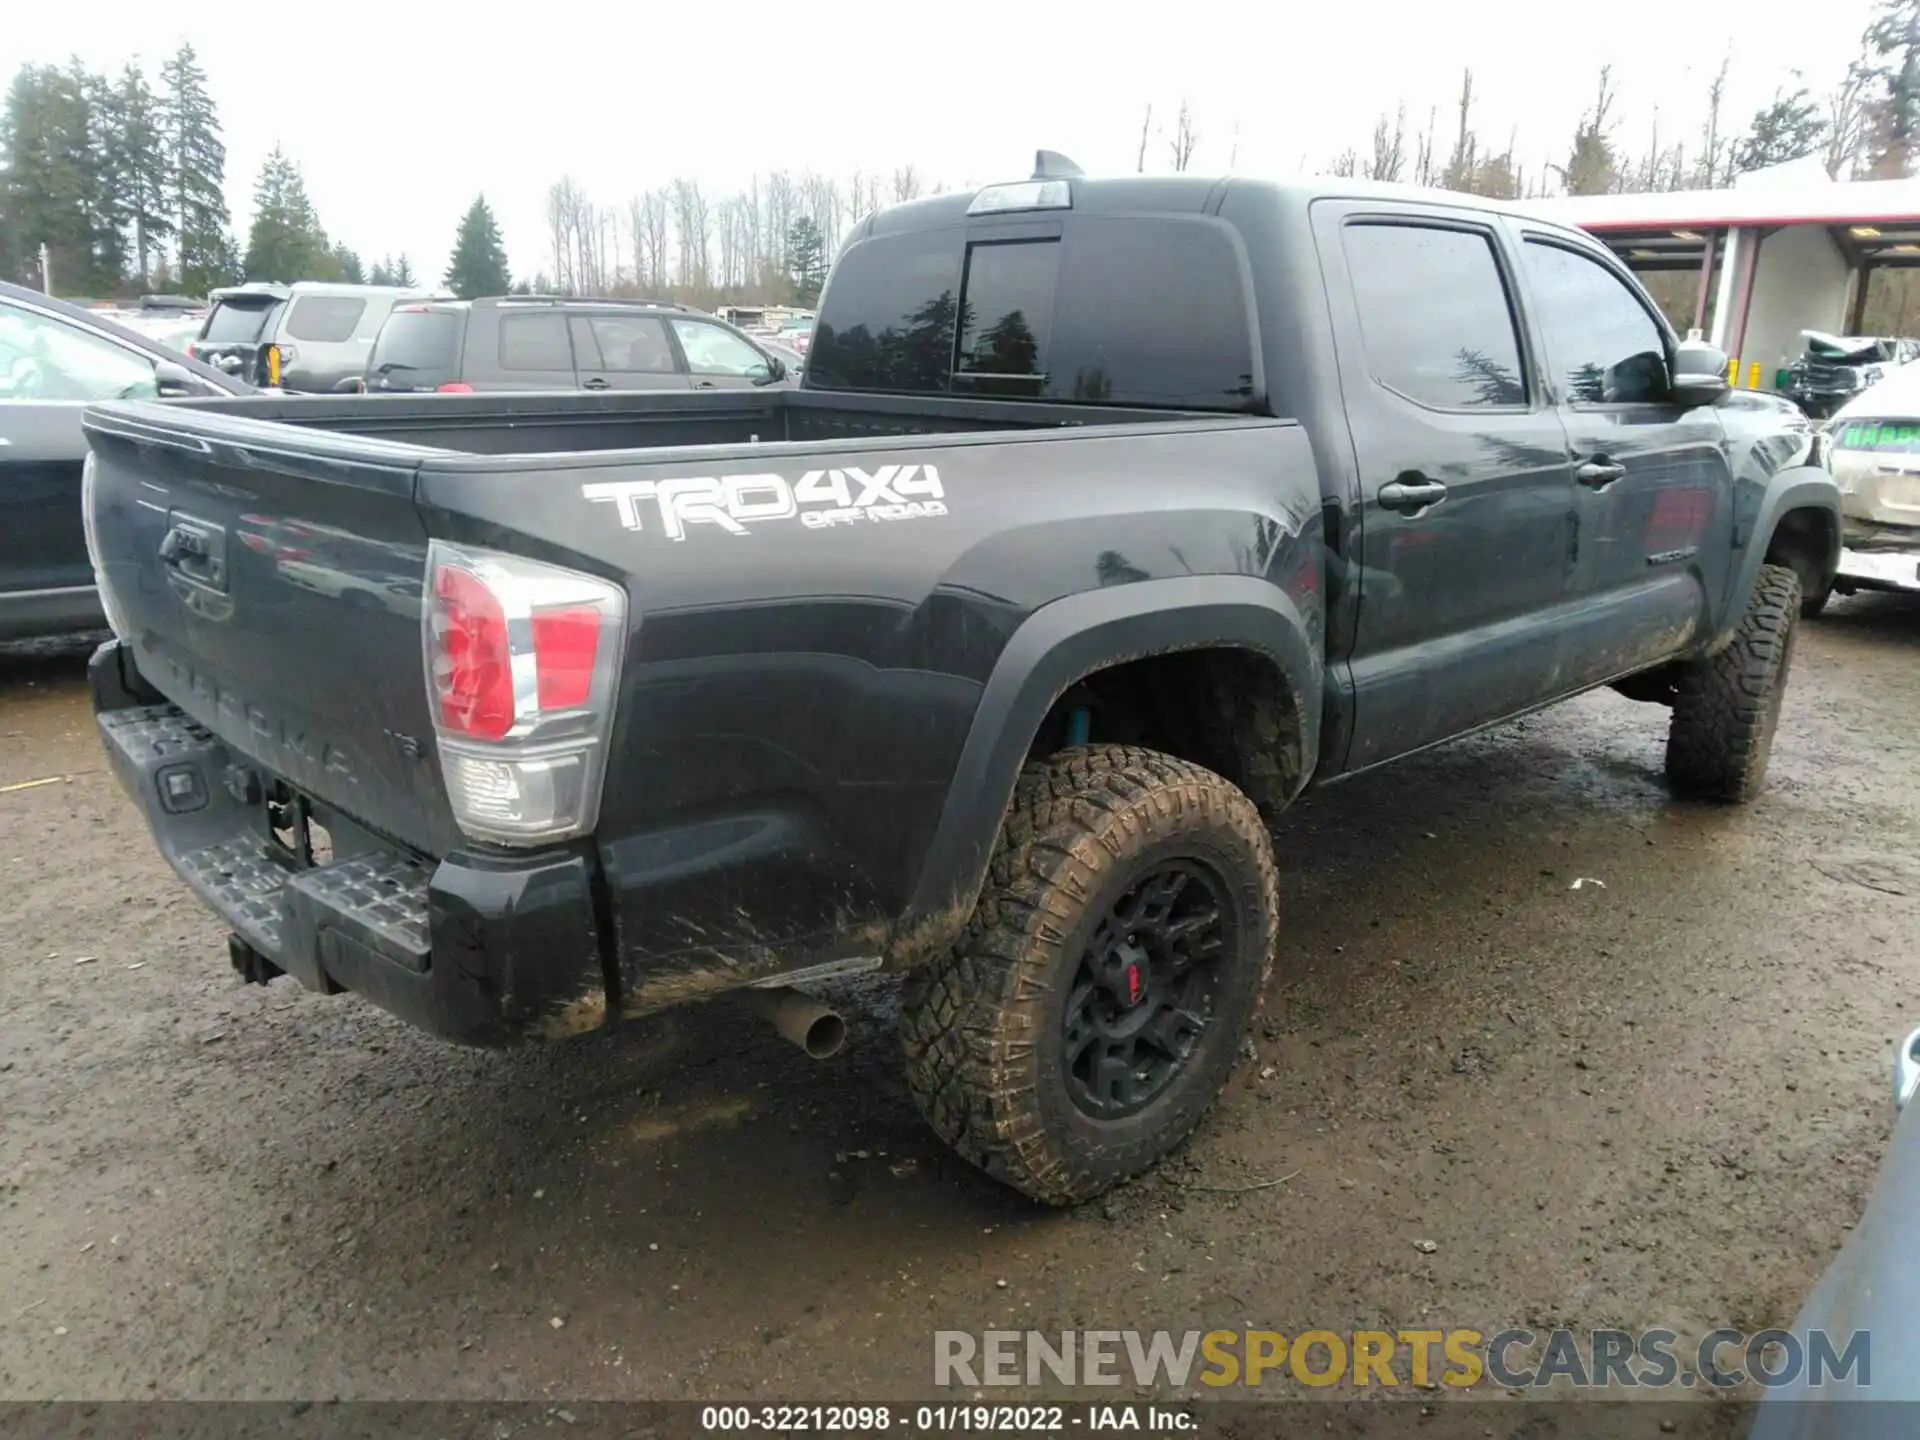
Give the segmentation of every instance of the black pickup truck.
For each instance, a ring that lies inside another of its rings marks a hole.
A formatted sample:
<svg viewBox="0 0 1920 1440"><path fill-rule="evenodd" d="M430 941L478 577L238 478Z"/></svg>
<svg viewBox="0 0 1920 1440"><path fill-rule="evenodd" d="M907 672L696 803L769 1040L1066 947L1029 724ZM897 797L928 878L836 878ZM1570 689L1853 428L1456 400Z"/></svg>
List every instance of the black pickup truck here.
<svg viewBox="0 0 1920 1440"><path fill-rule="evenodd" d="M1045 155L1035 179L897 205L860 223L831 272L801 389L707 393L244 398L92 407L88 534L115 632L90 671L105 748L172 865L233 928L232 961L249 978L355 992L445 1038L486 1044L568 1035L740 988L815 1052L834 1049L838 1019L788 987L874 966L906 972L902 1030L910 1086L931 1125L964 1156L1041 1201L1074 1203L1149 1165L1190 1130L1223 1084L1284 937L1268 823L1302 791L1601 685L1671 707L1666 772L1685 796L1744 802L1762 785L1804 587L1822 589L1838 559L1839 501L1808 422L1781 400L1728 393L1723 355L1677 339L1625 270L1589 237L1468 197L1335 182L1280 184L1184 177L1093 180Z"/></svg>

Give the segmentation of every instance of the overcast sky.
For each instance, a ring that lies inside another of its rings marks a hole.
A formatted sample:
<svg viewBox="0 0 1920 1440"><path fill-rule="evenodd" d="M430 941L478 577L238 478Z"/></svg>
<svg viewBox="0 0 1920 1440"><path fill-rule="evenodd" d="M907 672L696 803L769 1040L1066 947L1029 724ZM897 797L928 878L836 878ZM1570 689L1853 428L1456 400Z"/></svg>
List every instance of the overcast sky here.
<svg viewBox="0 0 1920 1440"><path fill-rule="evenodd" d="M1615 66L1620 141L1642 151L1657 107L1663 133L1695 138L1712 76L1732 46L1728 107L1738 127L1799 69L1815 92L1827 90L1856 51L1871 0L1828 0L1782 24L1762 11L1661 0L1617 0L1590 8L1500 0L1441 6L1353 1L1318 5L985 3L966 6L848 0L507 6L154 4L152 0L1 0L0 65L78 58L109 70L138 55L153 71L184 37L197 48L225 128L234 229L244 247L254 175L276 141L300 165L325 227L368 259L406 251L423 280L441 275L461 211L483 190L499 214L516 275L549 267L540 209L546 186L569 171L598 202L615 203L684 172L725 193L756 171L813 169L838 176L908 163L951 186L1024 176L1039 145L1063 151L1089 171L1132 171L1144 105L1169 126L1183 94L1191 99L1202 140L1192 169L1225 171L1238 124L1236 172L1293 174L1366 142L1376 114L1405 100L1414 122L1455 97L1462 65L1474 66L1479 133L1498 146L1516 125L1527 169L1563 152L1605 61ZM1164 135L1150 144L1149 168L1168 166Z"/></svg>

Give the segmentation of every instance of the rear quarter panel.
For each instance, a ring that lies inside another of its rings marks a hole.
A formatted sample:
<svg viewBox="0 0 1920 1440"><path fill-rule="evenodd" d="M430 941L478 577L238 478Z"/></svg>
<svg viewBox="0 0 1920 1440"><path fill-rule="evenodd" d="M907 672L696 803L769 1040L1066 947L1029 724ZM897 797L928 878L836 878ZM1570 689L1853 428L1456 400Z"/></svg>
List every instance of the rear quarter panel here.
<svg viewBox="0 0 1920 1440"><path fill-rule="evenodd" d="M520 460L443 456L422 464L419 497L429 533L589 568L627 586L634 615L599 829L629 1009L645 1009L807 964L881 952L912 898L985 688L1012 636L1035 613L1063 597L1178 578L1221 576L1260 579L1291 596L1314 654L1321 643L1319 493L1305 435L1290 423L1228 420L989 436L768 444L718 463L712 450L652 451L645 458L543 457L536 475ZM820 521L833 501L779 502L815 470L814 494L843 472L854 500L884 471L903 502L939 500L921 511ZM676 536L660 496L732 478L742 502L723 524L683 505Z"/></svg>

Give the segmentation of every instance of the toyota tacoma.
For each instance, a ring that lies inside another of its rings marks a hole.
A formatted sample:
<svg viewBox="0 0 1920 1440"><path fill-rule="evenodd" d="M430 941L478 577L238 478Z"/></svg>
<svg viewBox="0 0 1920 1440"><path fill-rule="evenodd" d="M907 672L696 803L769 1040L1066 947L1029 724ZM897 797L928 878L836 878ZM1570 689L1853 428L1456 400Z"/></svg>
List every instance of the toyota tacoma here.
<svg viewBox="0 0 1920 1440"><path fill-rule="evenodd" d="M1476 198L1344 182L1088 176L1046 151L1031 179L897 205L859 223L832 269L801 387L717 392L245 398L94 405L88 413L87 535L116 637L91 662L104 747L170 863L231 928L230 958L247 978L355 993L447 1039L484 1045L575 1034L730 991L747 991L788 1035L821 1054L838 1044L838 1019L796 987L865 968L903 972L902 1045L911 1092L934 1131L988 1173L1046 1203L1075 1203L1147 1167L1186 1136L1222 1087L1286 939L1270 825L1300 793L1602 685L1669 708L1665 771L1681 795L1741 803L1760 789L1791 661L1802 587L1828 584L1839 552L1839 502L1807 421L1785 402L1730 398L1723 354L1677 337L1619 261L1588 236Z"/></svg>

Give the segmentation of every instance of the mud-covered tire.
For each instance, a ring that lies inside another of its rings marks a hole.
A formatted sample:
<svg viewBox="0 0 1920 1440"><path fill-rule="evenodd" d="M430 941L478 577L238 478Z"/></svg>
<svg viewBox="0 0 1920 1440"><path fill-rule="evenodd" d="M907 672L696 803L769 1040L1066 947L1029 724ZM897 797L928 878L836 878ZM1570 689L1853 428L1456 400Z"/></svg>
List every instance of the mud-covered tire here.
<svg viewBox="0 0 1920 1440"><path fill-rule="evenodd" d="M969 924L949 952L909 975L900 1016L908 1086L929 1125L965 1159L1036 1200L1055 1205L1077 1204L1146 1169L1187 1136L1220 1091L1269 976L1277 930L1277 876L1268 835L1252 801L1225 779L1194 764L1141 748L1099 746L1066 750L1023 771ZM1075 979L1098 929L1138 881L1169 865L1198 867L1230 928L1208 992L1211 1015L1159 1093L1135 1114L1100 1119L1075 1100L1066 1032Z"/></svg>
<svg viewBox="0 0 1920 1440"><path fill-rule="evenodd" d="M1763 784L1791 662L1795 631L1802 601L1799 578L1790 567L1769 564L1762 567L1745 613L1731 642L1717 653L1683 663L1675 668L1675 695L1666 751L1666 773L1673 790L1682 796L1742 804L1756 797Z"/></svg>

